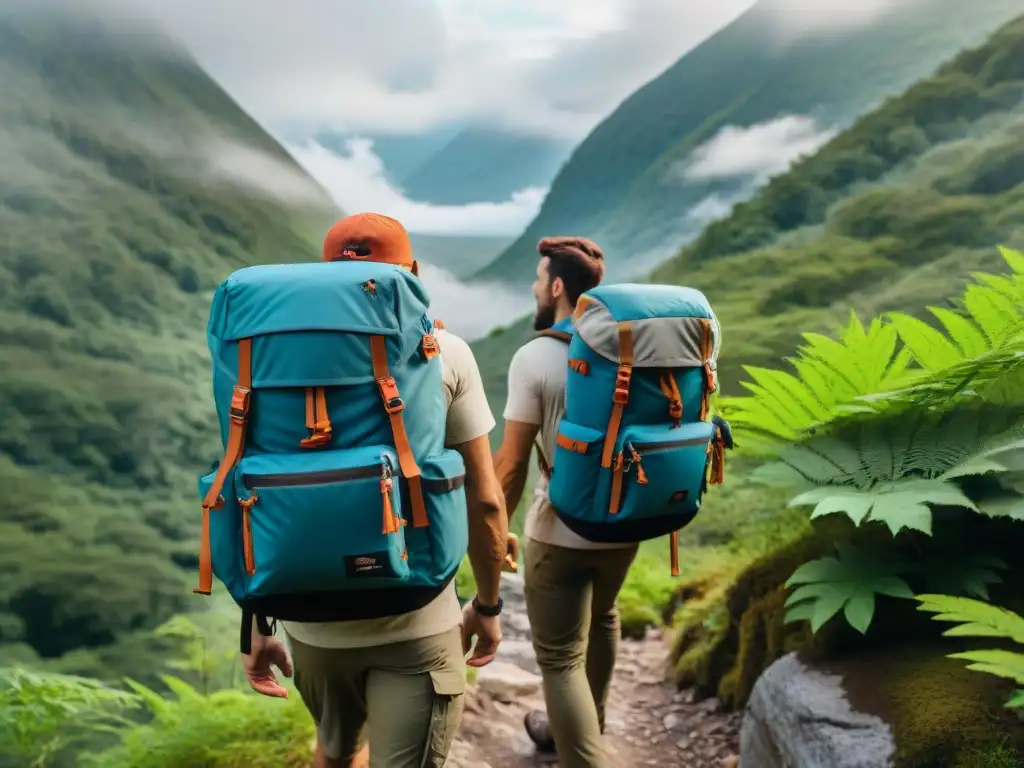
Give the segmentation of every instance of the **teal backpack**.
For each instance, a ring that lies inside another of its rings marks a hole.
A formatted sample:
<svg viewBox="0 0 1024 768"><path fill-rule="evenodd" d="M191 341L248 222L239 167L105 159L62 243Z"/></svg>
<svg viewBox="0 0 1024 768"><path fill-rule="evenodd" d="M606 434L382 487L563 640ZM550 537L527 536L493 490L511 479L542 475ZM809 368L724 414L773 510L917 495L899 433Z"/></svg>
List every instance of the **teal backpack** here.
<svg viewBox="0 0 1024 768"><path fill-rule="evenodd" d="M567 341L569 356L564 415L559 424L548 491L550 502L564 524L583 538L598 542L632 543L670 534L673 575L678 575L677 532L695 517L709 483L723 482L724 449L732 447L727 423L709 415L710 396L717 389L716 363L720 342L719 324L705 296L695 289L663 285L622 284L597 287L579 297L575 314L542 334Z"/></svg>
<svg viewBox="0 0 1024 768"><path fill-rule="evenodd" d="M398 615L425 606L450 583L469 545L464 485L465 467L460 454L445 447L446 406L442 383L442 362L428 309L430 300L419 278L398 266L366 262L345 261L248 267L235 272L220 284L213 297L207 332L213 372L213 393L225 453L213 470L198 480L203 512L198 594L210 594L214 574L242 609L241 649L247 653L253 617L264 635L272 632L267 618L306 622L340 621Z"/></svg>

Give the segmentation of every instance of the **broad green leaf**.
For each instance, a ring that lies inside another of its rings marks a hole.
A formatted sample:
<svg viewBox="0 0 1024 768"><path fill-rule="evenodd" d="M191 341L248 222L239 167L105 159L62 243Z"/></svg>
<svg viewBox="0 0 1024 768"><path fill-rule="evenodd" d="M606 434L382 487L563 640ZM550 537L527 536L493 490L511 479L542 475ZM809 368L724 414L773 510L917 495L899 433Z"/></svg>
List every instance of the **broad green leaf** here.
<svg viewBox="0 0 1024 768"><path fill-rule="evenodd" d="M811 520L834 513L845 513L858 527L871 510L872 502L870 497L853 493L841 495L833 495L823 499L818 503L811 515Z"/></svg>
<svg viewBox="0 0 1024 768"><path fill-rule="evenodd" d="M861 591L850 597L844 607L844 614L849 624L863 635L867 632L874 614L875 606L874 592L868 591Z"/></svg>
<svg viewBox="0 0 1024 768"><path fill-rule="evenodd" d="M823 594L819 599L814 602L814 607L811 619L811 626L812 632L816 633L826 622L840 611L852 596L848 593L837 590L832 590Z"/></svg>

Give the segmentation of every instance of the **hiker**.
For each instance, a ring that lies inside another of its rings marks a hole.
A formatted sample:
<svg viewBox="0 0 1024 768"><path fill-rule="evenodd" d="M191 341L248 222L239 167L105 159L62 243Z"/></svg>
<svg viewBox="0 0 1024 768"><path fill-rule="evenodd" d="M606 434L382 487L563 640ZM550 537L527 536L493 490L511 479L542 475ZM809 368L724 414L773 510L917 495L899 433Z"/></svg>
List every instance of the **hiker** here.
<svg viewBox="0 0 1024 768"><path fill-rule="evenodd" d="M596 543L574 533L554 514L547 496L547 480L543 475L536 486L525 524L525 597L538 663L542 672L547 714L538 710L526 714L526 731L542 751L557 752L562 766L605 766L603 736L606 703L621 629L615 600L638 550L638 544ZM522 346L512 359L508 374L508 388L503 441L495 456L495 465L505 496L506 509L512 516L523 494L532 449L539 433L538 456L543 467L552 465L557 429L563 414L568 364L567 344L556 338L541 336ZM581 294L599 285L604 275L603 252L597 244L584 238L548 238L541 240L533 292L536 302L534 329L542 332L571 317Z"/></svg>
<svg viewBox="0 0 1024 768"><path fill-rule="evenodd" d="M486 399L478 366L468 343L439 326L432 331L443 365L444 415L440 413L444 447L456 450L465 463L465 490L468 513L468 550L478 594L461 610L452 581L427 605L404 613L376 618L326 622L280 621L292 644L292 658L281 640L252 627L252 652L241 657L249 682L256 691L271 696L288 696L277 682L271 664L290 677L293 661L296 687L317 724L318 738L314 767L343 768L370 765L374 768L442 768L461 719L467 664L479 668L493 661L501 639L499 581L506 549L507 523L503 499L491 459L488 436L495 422ZM418 275L409 236L399 221L369 212L342 219L329 230L323 245L323 260L379 262L398 265ZM407 545L415 528L415 520L405 530ZM379 288L370 280L364 287L372 295ZM464 661L474 637L476 641L470 660ZM431 519L429 525L440 526L443 521Z"/></svg>
<svg viewBox="0 0 1024 768"><path fill-rule="evenodd" d="M641 542L668 534L672 575L679 576L678 531L695 518L708 485L723 482L725 449L732 447L727 423L712 413L711 396L716 390L720 328L706 297L692 287L642 284L600 285L604 270L603 254L597 244L582 238L545 238L538 245L539 258L533 290L537 306L534 325L539 335L518 350L509 366L504 438L494 460L509 512L513 513L521 498L535 441L541 473L525 523L525 596L535 651L542 675L546 710L526 714L525 728L541 751L556 751L563 768L599 768L608 765L603 743L606 706L621 628L615 602Z"/></svg>

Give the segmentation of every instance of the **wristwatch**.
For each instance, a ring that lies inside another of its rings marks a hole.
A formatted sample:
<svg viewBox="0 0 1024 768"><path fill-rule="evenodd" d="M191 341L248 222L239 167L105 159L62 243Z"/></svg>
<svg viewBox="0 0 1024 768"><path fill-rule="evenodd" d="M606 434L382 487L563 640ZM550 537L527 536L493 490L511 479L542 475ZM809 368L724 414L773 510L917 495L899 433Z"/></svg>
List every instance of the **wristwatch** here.
<svg viewBox="0 0 1024 768"><path fill-rule="evenodd" d="M472 604L474 610L481 615L489 617L495 617L500 615L503 605L503 600L499 597L497 604L493 606L486 606L479 602L478 597L473 597Z"/></svg>

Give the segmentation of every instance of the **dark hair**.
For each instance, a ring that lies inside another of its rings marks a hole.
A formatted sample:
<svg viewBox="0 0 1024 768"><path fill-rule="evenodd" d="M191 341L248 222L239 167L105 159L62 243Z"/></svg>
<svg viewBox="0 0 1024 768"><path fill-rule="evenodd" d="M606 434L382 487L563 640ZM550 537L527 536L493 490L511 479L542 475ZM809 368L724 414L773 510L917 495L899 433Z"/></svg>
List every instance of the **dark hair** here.
<svg viewBox="0 0 1024 768"><path fill-rule="evenodd" d="M563 282L568 300L574 305L583 293L599 285L604 276L605 268L603 251L598 245L589 239L578 237L550 237L542 239L538 244L537 249L540 256L549 258L548 271L550 282L559 277Z"/></svg>

